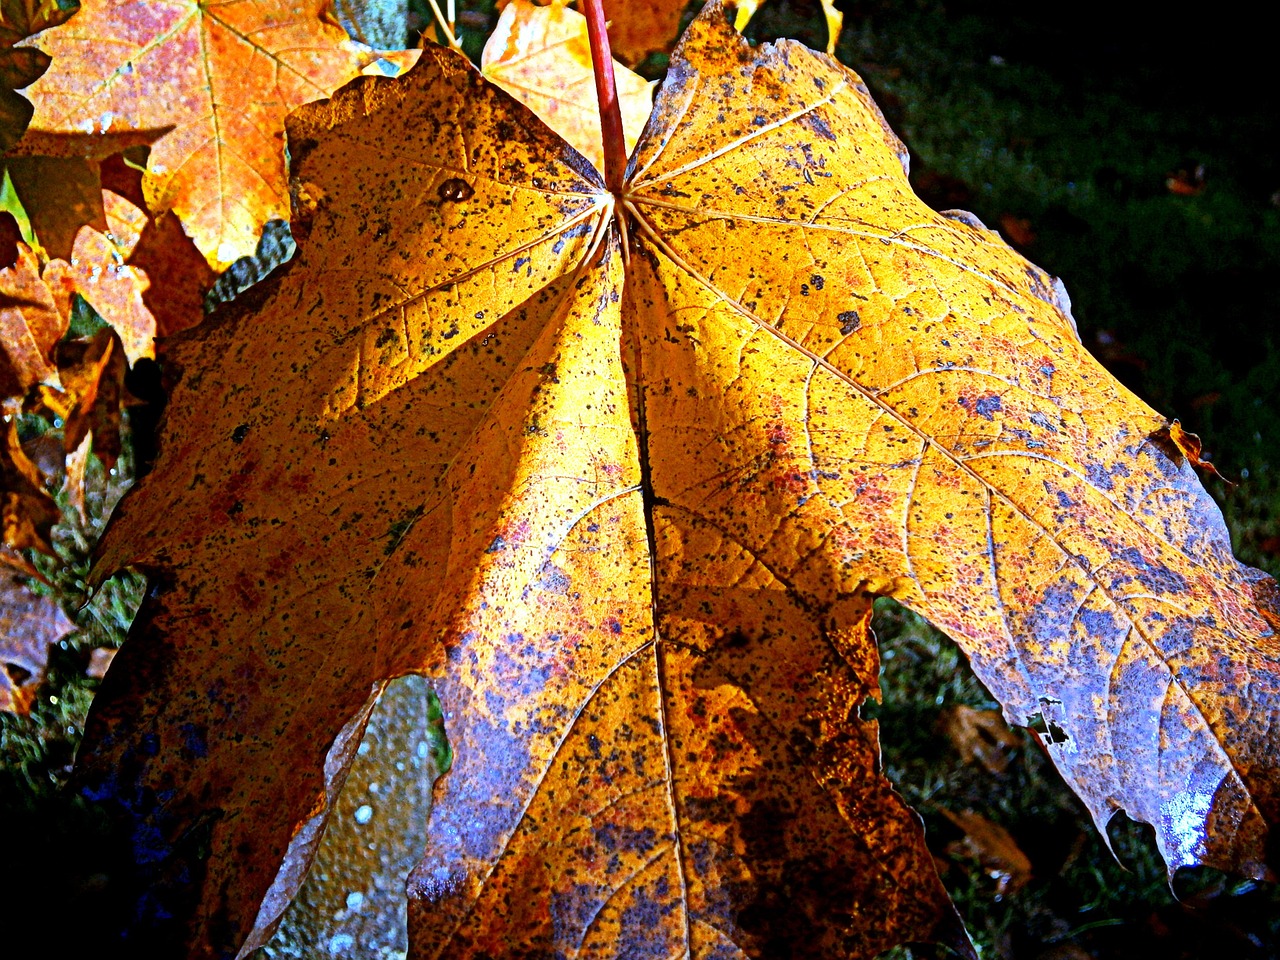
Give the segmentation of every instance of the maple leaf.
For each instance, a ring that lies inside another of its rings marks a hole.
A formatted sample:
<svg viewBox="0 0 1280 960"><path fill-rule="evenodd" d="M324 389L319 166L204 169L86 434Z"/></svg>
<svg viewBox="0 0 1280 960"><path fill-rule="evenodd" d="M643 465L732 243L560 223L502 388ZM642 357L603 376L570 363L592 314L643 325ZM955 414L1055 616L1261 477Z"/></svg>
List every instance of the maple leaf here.
<svg viewBox="0 0 1280 960"><path fill-rule="evenodd" d="M42 278L38 258L29 246L19 240L17 261L0 271L0 351L0 393L7 395L21 394L34 385L41 382L57 385L59 380L52 358L53 347L67 330L67 316L60 310L54 292Z"/></svg>
<svg viewBox="0 0 1280 960"><path fill-rule="evenodd" d="M33 244L38 243L42 258L70 260L78 230L87 225L99 230L107 229L103 206L99 163L81 158L37 157L6 157L4 163L29 223Z"/></svg>
<svg viewBox="0 0 1280 960"><path fill-rule="evenodd" d="M523 103L601 171L604 167L600 114L596 96L586 22L583 15L561 4L540 7L529 0L514 0L507 4L482 52L481 69L484 76ZM615 65L626 149L633 149L651 112L653 84L626 68Z"/></svg>
<svg viewBox="0 0 1280 960"><path fill-rule="evenodd" d="M358 73L364 63L377 57L349 41L340 26L323 16L329 5L322 0L298 4L264 0L211 4L190 0L160 4L138 0L86 0L79 14L65 24L36 35L31 41L53 57L53 66L26 91L36 110L20 149L28 153L106 156L132 143L152 144L143 184L148 208L156 215L172 209L215 271L253 252L262 226L271 219L288 218L289 204L282 131L284 117L293 107L325 96Z"/></svg>
<svg viewBox="0 0 1280 960"><path fill-rule="evenodd" d="M150 286L143 291L143 301L154 318L157 337L164 337L195 325L204 318L203 297L218 278L205 259L184 232L176 216L171 211L154 216L148 215L139 234L137 221L130 217L131 225L126 228L122 221L110 226L110 233L128 249L126 263L151 277L164 277L164 283ZM101 163L102 197L111 192L124 199L137 211L145 208L141 171L125 162L123 156L117 155Z"/></svg>
<svg viewBox="0 0 1280 960"><path fill-rule="evenodd" d="M1193 862L1264 874L1268 833L1277 816L1275 582L1235 562L1220 518L1162 419L1112 380L1080 346L1061 287L977 223L931 212L906 187L905 154L853 72L790 41L751 49L712 3L685 35L617 197L578 153L456 54L432 47L402 80L364 78L294 116L288 134L298 180L298 254L276 282L175 344L178 383L155 470L125 499L103 543L100 571L135 562L161 582L105 679L87 726L77 782L129 821L140 867L137 942L173 938L189 956L227 955L261 942L302 874L373 701L390 676L431 673L456 757L436 792L427 855L409 882L412 950L423 956L670 955L869 956L901 940L963 941L914 817L879 772L877 727L857 712L877 684L878 655L868 629L873 595L895 596L953 634L1015 724L1039 714L1057 733L1046 748L1102 825L1117 808L1153 824L1170 869Z"/></svg>
<svg viewBox="0 0 1280 960"><path fill-rule="evenodd" d="M119 336L127 359L131 365L144 357L154 357L155 319L142 298L150 286L150 279L145 272L124 262L141 235L140 221L145 222L145 214L126 200L104 190L110 234L105 234L85 225L78 231L69 261L53 260L45 266L42 277L55 292L61 314L70 316L72 295L80 294ZM115 237L124 237L123 242L117 242Z"/></svg>
<svg viewBox="0 0 1280 960"><path fill-rule="evenodd" d="M623 61L633 66L638 64L651 54L667 51L678 35L681 18L689 0L649 0L645 2L619 4L612 8L608 31L613 49Z"/></svg>
<svg viewBox="0 0 1280 960"><path fill-rule="evenodd" d="M0 354L0 392L6 395L5 416L12 419L21 408L20 396L32 407L50 413L63 429L66 489L70 504L84 517L84 472L92 449L108 468L113 467L121 451L120 412L128 397L124 382L127 364L152 355L155 321L141 299L150 282L142 271L121 263L137 242L144 213L119 196L103 191L110 236L85 225L78 232L70 261L52 260L40 266L40 257L23 241L16 242L16 262L0 272L0 331L3 335L3 350ZM0 453L0 495L4 508L2 529L4 550L32 547L52 555L48 531L60 515L35 469L17 443L15 419L6 426L10 434L6 451ZM76 294L98 310L107 323L89 339L67 339Z"/></svg>
<svg viewBox="0 0 1280 960"><path fill-rule="evenodd" d="M33 548L53 556L50 540L51 527L61 517L56 504L46 491L39 471L22 449L17 432L17 403L7 399L3 405L4 415L3 440L0 444L0 535L6 552ZM22 569L20 559L6 559L5 565Z"/></svg>

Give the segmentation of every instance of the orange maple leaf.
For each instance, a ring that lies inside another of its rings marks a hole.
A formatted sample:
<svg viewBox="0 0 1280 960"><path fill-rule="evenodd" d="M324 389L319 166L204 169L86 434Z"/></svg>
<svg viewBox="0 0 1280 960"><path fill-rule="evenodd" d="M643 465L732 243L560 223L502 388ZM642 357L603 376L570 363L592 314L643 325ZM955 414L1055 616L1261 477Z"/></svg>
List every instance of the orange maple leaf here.
<svg viewBox="0 0 1280 960"><path fill-rule="evenodd" d="M119 336L129 364L143 357L154 357L156 321L142 298L150 286L150 279L145 272L124 262L136 245L146 222L145 214L122 197L103 191L110 234L104 234L87 225L81 227L76 236L70 260L51 260L44 268L42 278L54 292L61 314L70 316L72 294L80 294Z"/></svg>
<svg viewBox="0 0 1280 960"><path fill-rule="evenodd" d="M283 117L296 106L328 95L377 56L349 40L342 29L325 14L330 4L320 0L300 4L259 0L219 3L178 0L162 3L139 0L86 0L77 16L28 40L53 57L53 66L26 91L36 111L19 149L28 153L104 157L131 143L152 144L143 184L148 208L156 215L172 209L213 268L219 271L240 257L252 255L262 226L271 219L288 218L289 204L283 137Z"/></svg>
<svg viewBox="0 0 1280 960"><path fill-rule="evenodd" d="M651 54L668 51L678 36L681 17L689 4L688 0L647 0L643 2L616 4L610 10L609 35L614 51L621 60L633 66L638 64Z"/></svg>
<svg viewBox="0 0 1280 960"><path fill-rule="evenodd" d="M0 269L0 394L10 396L23 394L34 385L41 382L56 386L59 382L52 356L53 347L67 330L68 322L66 313L59 309L55 292L42 277L39 258L23 241L17 243L18 256L13 265Z"/></svg>

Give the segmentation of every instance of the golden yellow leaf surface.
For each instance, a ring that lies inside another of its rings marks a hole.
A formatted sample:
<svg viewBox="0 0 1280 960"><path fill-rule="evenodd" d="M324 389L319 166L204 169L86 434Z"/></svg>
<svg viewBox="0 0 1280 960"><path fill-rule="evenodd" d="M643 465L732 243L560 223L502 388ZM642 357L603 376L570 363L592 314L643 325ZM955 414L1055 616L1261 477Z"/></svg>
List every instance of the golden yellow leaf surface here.
<svg viewBox="0 0 1280 960"><path fill-rule="evenodd" d="M950 632L1018 724L1038 713L1058 733L1047 749L1102 824L1119 807L1153 824L1170 868L1200 862L1261 874L1277 805L1275 584L1233 560L1221 520L1157 415L1112 380L1079 344L1061 287L980 226L935 214L909 192L903 151L853 72L792 42L750 48L712 3L686 34L616 198L579 154L457 55L434 47L400 80L363 78L294 117L288 132L298 186L298 255L274 283L174 345L180 375L155 470L124 502L103 543L102 571L135 562L159 582L94 702L77 782L130 821L140 869L134 944L174 939L185 956L224 956L260 940L304 868L370 700L389 676L431 673L456 759L436 790L426 857L409 879L411 949L417 957L614 956L869 957L898 942L937 939L966 947L915 819L879 772L877 728L858 708L877 687L878 655L867 627L873 595L893 595Z"/></svg>
<svg viewBox="0 0 1280 960"><path fill-rule="evenodd" d="M152 144L143 185L148 207L156 216L171 209L216 271L253 252L264 223L288 216L289 202L282 134L284 116L297 105L324 97L355 75L371 56L351 43L320 0L300 4L257 0L223 3L85 0L79 12L64 24L38 34L30 41L53 58L53 66L24 92L36 108L21 149L38 154L89 151L100 158L138 141Z"/></svg>
<svg viewBox="0 0 1280 960"><path fill-rule="evenodd" d="M600 116L596 96L586 22L582 14L561 4L540 6L528 0L514 0L506 5L484 49L481 62L482 74L528 107L553 130L585 156L598 171L604 169ZM632 151L651 112L653 84L620 64L614 66L627 152Z"/></svg>

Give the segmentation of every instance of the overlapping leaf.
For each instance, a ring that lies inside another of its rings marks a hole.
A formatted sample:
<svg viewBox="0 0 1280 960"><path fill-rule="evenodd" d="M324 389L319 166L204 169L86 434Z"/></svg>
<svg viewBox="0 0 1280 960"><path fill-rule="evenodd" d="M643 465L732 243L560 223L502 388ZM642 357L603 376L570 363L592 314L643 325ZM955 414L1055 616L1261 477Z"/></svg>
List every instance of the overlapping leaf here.
<svg viewBox="0 0 1280 960"><path fill-rule="evenodd" d="M5 419L0 440L0 536L7 558L4 565L29 573L34 572L17 551L33 548L51 555L50 530L60 516L57 506L45 489L40 472L27 456L19 442L16 415L19 406L13 400L5 400L3 407Z"/></svg>
<svg viewBox="0 0 1280 960"><path fill-rule="evenodd" d="M18 258L12 266L0 270L0 351L0 391L5 395L20 395L37 383L57 384L59 380L52 356L54 346L68 328L67 317L58 307L54 292L43 279L38 257L24 242L18 242Z"/></svg>
<svg viewBox="0 0 1280 960"><path fill-rule="evenodd" d="M609 34L614 51L625 62L634 66L653 53L667 52L677 37L682 16L689 0L647 0L647 2L622 4L610 9Z"/></svg>
<svg viewBox="0 0 1280 960"><path fill-rule="evenodd" d="M1199 861L1261 874L1276 809L1275 584L1233 560L1220 519L1160 418L1108 377L1078 343L1061 288L978 224L935 215L908 191L902 150L854 73L791 42L750 49L713 3L686 35L617 199L574 151L454 54L433 48L403 80L363 79L299 115L289 130L307 238L277 284L175 349L182 372L157 465L107 534L102 568L139 562L163 582L104 682L87 733L81 784L131 819L142 872L137 941L171 938L193 957L234 953L299 876L371 695L388 676L433 672L456 759L433 808L427 857L410 880L411 937L419 956L869 956L902 939L959 939L916 821L879 774L876 729L857 710L878 679L868 621L873 594L896 595L958 638L1014 723L1039 713L1060 732L1048 749L1102 823L1118 807L1154 824L1170 867Z"/></svg>
<svg viewBox="0 0 1280 960"><path fill-rule="evenodd" d="M144 184L148 209L157 215L172 209L211 265L220 270L241 256L252 255L262 226L271 219L288 218L289 204L282 132L284 115L300 104L323 97L356 74L371 55L350 42L340 26L324 15L328 5L321 0L301 4L254 0L225 3L89 0L70 22L35 36L34 42L54 59L52 68L26 91L37 109L22 148L33 153L106 156L136 142L153 144Z"/></svg>
<svg viewBox="0 0 1280 960"><path fill-rule="evenodd" d="M585 18L561 3L541 7L528 0L513 0L505 8L481 55L482 74L528 107L601 171L604 167L600 120ZM626 148L633 149L651 111L653 84L617 63L615 73Z"/></svg>

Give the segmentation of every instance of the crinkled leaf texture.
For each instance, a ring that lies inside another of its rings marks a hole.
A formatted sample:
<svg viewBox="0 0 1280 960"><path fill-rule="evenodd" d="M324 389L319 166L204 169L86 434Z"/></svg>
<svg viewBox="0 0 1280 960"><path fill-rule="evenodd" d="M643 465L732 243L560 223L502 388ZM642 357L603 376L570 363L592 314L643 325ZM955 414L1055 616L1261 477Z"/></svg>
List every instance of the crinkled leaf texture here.
<svg viewBox="0 0 1280 960"><path fill-rule="evenodd" d="M858 707L877 687L877 651L867 628L873 595L894 595L954 635L1016 723L1040 713L1062 733L1048 749L1102 824L1116 808L1153 823L1170 866L1202 862L1261 874L1276 807L1274 584L1232 559L1222 522L1157 415L1113 381L1081 347L1057 284L976 223L932 213L907 188L904 153L853 72L790 41L751 49L712 4L686 33L617 199L578 154L455 54L433 47L403 79L361 79L293 118L299 253L279 279L175 347L183 377L171 400L158 466L126 500L103 545L102 570L139 563L161 582L93 704L78 781L132 824L143 890L131 936L174 940L174 954L227 957L271 925L276 904L298 880L371 696L388 676L427 671L439 692L456 761L437 788L426 857L409 880L411 945L419 957L865 957L903 940L964 942L912 815L879 772L877 732Z"/></svg>

